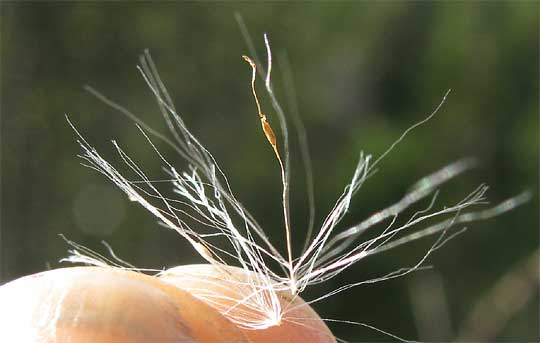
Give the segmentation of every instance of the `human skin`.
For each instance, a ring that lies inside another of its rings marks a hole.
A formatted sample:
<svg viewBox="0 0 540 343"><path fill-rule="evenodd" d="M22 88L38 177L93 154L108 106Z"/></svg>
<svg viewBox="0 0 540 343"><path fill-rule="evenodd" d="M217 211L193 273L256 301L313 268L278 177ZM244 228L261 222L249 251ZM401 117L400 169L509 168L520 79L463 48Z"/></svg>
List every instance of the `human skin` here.
<svg viewBox="0 0 540 343"><path fill-rule="evenodd" d="M282 321L279 325L260 330L247 330L238 326L213 307L173 283L179 278L173 278L171 273L166 273L160 278L132 271L103 267L73 267L47 271L18 279L0 287L0 342L71 343L101 342L106 343L119 343L231 342L245 343L276 342L336 342L326 326L309 306L302 306L292 315L304 318L309 326ZM181 267L173 273L180 276ZM302 301L296 298L295 305ZM202 265L194 269L209 267ZM281 301L288 302L284 296ZM200 287L192 282L191 286Z"/></svg>
<svg viewBox="0 0 540 343"><path fill-rule="evenodd" d="M235 304L240 303L244 297L252 292L251 287L245 285L246 273L241 268L231 267L219 268L213 265L189 265L176 267L165 271L159 278L189 292L202 287L205 293L212 293L218 295L210 305L219 310L224 308L228 309L236 305L230 313L231 316L238 315L260 317L261 313L255 313L244 306ZM253 342L275 342L286 343L309 342L336 342L331 332L316 312L299 297L294 297L284 291L278 293L281 305L285 312L279 324L271 326L265 329L247 329L240 327L241 331Z"/></svg>

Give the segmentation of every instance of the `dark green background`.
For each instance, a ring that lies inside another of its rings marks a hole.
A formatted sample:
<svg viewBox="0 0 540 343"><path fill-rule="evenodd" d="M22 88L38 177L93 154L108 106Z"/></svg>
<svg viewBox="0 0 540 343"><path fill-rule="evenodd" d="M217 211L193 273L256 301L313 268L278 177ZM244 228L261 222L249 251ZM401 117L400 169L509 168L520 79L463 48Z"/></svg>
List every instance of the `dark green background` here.
<svg viewBox="0 0 540 343"><path fill-rule="evenodd" d="M283 242L279 176L273 155L261 133L249 87L250 68L239 57L248 51L234 18L235 10L242 14L262 54L262 32L269 32L276 55L286 51L292 67L300 110L308 132L313 159L319 224L350 177L360 149L378 156L409 126L422 119L435 107L448 87L453 89L448 101L432 121L412 133L382 164L355 199L343 229L398 199L418 178L464 156L478 157L480 166L442 188L439 204L457 202L481 182L490 184L489 199L496 203L527 188L534 190L532 202L492 220L469 225L470 230L438 251L427 262L436 268L391 281L355 288L313 306L323 317L364 322L409 339L450 340L460 336L474 305L505 275L512 272L538 249L538 40L538 1L508 2L408 2L278 3L216 2L192 3L2 2L1 44L2 162L1 282L61 265L57 261L66 255L67 247L59 233L102 253L101 239L110 243L118 255L140 267L159 268L202 261L177 234L158 226L152 216L130 202L102 176L78 164L79 148L63 114L68 114L80 131L110 160L118 160L109 141L115 138L153 177L162 177L159 161L133 124L81 89L88 83L133 111L158 129L165 129L152 98L135 67L142 49L149 48L169 89L187 124L222 164L237 195L255 215L275 242ZM411 264L423 254L429 241L361 261L332 281L310 288L303 296L309 300L346 283L361 281ZM538 273L530 274L533 291L513 316L491 328L490 341L539 341ZM292 211L296 252L300 246L307 215L300 158L296 149L293 153ZM391 340L373 331L352 325L329 324L336 336L353 341ZM421 320L411 294L425 301L429 315ZM519 296L523 289L510 287L500 298ZM445 308L436 304L446 302L449 320L439 319ZM275 85L280 90L280 71L276 68ZM500 310L492 308L485 314L487 318ZM275 118L264 100L271 121ZM186 166L178 159L178 170Z"/></svg>

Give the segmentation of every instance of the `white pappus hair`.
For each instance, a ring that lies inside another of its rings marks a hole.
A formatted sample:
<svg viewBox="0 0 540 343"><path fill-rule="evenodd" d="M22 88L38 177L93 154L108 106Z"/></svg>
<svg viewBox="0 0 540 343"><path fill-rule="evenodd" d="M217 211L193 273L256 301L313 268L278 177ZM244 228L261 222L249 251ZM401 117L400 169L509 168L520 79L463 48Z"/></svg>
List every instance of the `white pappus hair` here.
<svg viewBox="0 0 540 343"><path fill-rule="evenodd" d="M273 91L271 78L272 55L268 38L264 35L267 57L266 68L246 57L253 69L252 88L264 132L273 148L281 168L284 229L287 241L287 254L282 254L272 243L261 226L234 194L225 174L213 156L187 127L172 101L148 52L141 56L138 68L155 99L170 132L167 137L149 127L136 116L92 89L88 88L95 96L132 119L163 164L177 199L165 196L145 173L114 140L113 145L126 166L137 176L136 180L128 179L104 158L83 137L70 122L79 137L84 163L107 177L127 195L130 200L138 203L155 216L162 225L177 232L190 243L198 254L207 262L218 267L234 259L235 265L250 273L246 283L252 290L241 300L241 304L261 315L245 317L237 315L229 318L241 327L258 329L276 325L290 308L283 308L277 293L286 291L295 296L301 293L309 286L331 279L353 264L367 257L428 236L437 235L432 245L415 264L374 279L359 281L341 287L307 303L318 301L355 286L400 277L420 268L429 255L464 230L463 226L472 221L490 218L526 202L530 195L526 192L487 209L466 211L470 208L485 204L487 185L480 185L460 201L438 209L436 203L439 186L471 168L475 162L471 159L464 159L448 165L422 178L398 201L349 228L340 228L340 222L348 212L352 199L375 171L380 162L412 130L432 118L444 103L449 91L443 97L440 103L428 117L408 129L377 159L361 151L349 182L322 223L313 235L308 231L308 240L300 254L294 255L291 247L289 201L289 147L287 126L284 113ZM279 122L283 136L279 144L260 107L254 85L257 71L263 76L267 93ZM176 151L190 165L186 171L179 171L158 150L151 137L158 139ZM396 225L400 213L424 199L430 199L427 207L417 211L404 224ZM301 143L302 156L306 165L308 189L312 189L313 183L309 168L309 149ZM69 260L98 264L88 253L75 251ZM384 229L374 236L362 240L364 232L378 224L385 224ZM194 295L207 300L217 296L202 290L193 290ZM187 222L195 221L210 230L204 233L195 231ZM229 246L218 246L212 242L212 237L225 237ZM313 223L314 212L310 193L310 223ZM268 260L282 269L277 271L268 268ZM441 217L440 221L433 224L434 217ZM429 220L430 226L420 226ZM303 127L297 126L302 136ZM231 308L222 310L225 315Z"/></svg>

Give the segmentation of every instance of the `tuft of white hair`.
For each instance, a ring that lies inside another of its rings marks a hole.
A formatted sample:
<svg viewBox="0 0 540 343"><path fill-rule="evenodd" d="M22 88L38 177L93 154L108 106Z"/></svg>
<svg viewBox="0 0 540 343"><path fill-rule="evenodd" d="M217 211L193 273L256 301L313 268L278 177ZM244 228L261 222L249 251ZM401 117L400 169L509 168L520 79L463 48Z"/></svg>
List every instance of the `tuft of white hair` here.
<svg viewBox="0 0 540 343"><path fill-rule="evenodd" d="M405 131L380 157L373 161L372 156L361 152L350 180L313 237L309 234L305 247L300 254L294 255L289 245L286 257L272 244L260 225L233 193L226 175L213 156L185 125L160 77L150 54L146 51L141 57L138 68L156 101L171 135L165 136L149 127L135 115L91 88L87 89L100 99L135 121L140 131L162 162L170 184L177 198L166 197L157 187L157 183L147 176L141 167L113 140L113 145L126 166L138 177L134 180L127 178L104 158L85 140L72 123L68 121L79 137L84 164L106 176L134 202L138 203L155 216L163 226L176 231L189 242L197 253L207 262L215 266L232 263L243 269L249 277L243 286L251 289L238 304L257 311L260 315L243 317L237 313L229 319L245 328L260 329L279 324L282 318L291 308L282 307L278 293L289 292L294 298L310 286L331 279L352 265L368 257L425 237L437 236L430 247L415 264L373 279L355 282L341 287L307 303L316 302L358 285L386 280L402 276L420 268L432 252L463 231L466 223L492 217L512 209L528 200L530 195L526 192L488 209L468 211L486 203L487 185L480 185L457 203L441 207L436 204L438 187L472 167L475 162L469 158L448 165L419 180L400 200L353 226L345 229L339 227L341 221L348 212L352 199L375 171L378 165L410 131L431 119L445 102L449 90L431 114ZM282 167L284 224L289 241L289 159L288 134L284 112L273 91L271 79L272 55L268 38L264 35L268 59L265 69L257 62L258 71L264 76L266 90L281 126L284 156ZM162 155L150 137L154 137L173 148L190 165L186 171L179 171ZM90 253L75 249L68 261L104 265L110 264ZM413 205L426 198L430 199L428 206L416 212L401 225L396 224L399 216ZM371 228L382 223L385 228L374 236L362 240L362 235ZM204 233L195 231L187 222L195 221L210 230ZM212 244L213 237L225 237L229 246ZM193 289L194 295L203 298L209 298L204 289ZM270 261L282 269L276 272L268 267ZM235 311L231 308L222 308L224 316ZM432 218L442 218L434 225ZM432 224L422 226L428 219Z"/></svg>

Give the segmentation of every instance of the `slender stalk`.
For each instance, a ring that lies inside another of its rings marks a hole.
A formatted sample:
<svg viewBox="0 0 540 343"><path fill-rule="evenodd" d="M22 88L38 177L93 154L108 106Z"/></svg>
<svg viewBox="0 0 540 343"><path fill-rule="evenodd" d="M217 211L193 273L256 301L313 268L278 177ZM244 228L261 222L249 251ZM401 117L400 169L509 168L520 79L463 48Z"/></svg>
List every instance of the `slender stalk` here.
<svg viewBox="0 0 540 343"><path fill-rule="evenodd" d="M285 226L287 251L288 257L288 263L291 292L295 295L297 290L294 274L294 268L292 258L292 250L291 235L289 209L287 205L288 201L288 197L287 178L284 165L277 146L277 140L273 130L267 120L265 115L262 111L260 103L256 91L255 84L257 68L255 62L248 56L244 55L243 58L250 64L252 71L251 87L257 108L263 131L268 141L271 145L278 160L280 166L283 189L282 193L283 211ZM269 56L269 67L266 82L268 85L271 68L271 61Z"/></svg>

